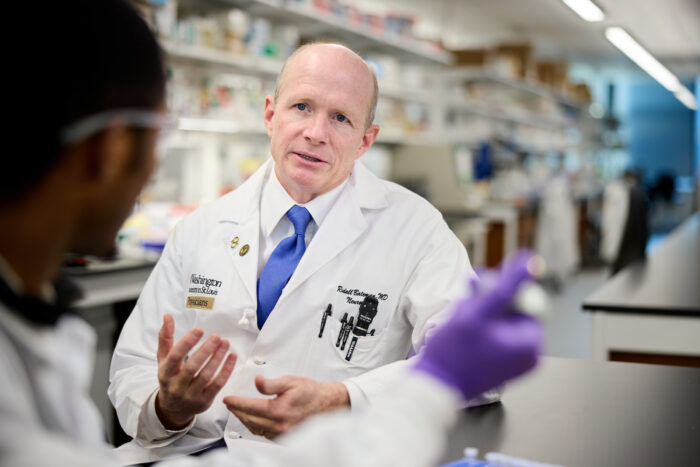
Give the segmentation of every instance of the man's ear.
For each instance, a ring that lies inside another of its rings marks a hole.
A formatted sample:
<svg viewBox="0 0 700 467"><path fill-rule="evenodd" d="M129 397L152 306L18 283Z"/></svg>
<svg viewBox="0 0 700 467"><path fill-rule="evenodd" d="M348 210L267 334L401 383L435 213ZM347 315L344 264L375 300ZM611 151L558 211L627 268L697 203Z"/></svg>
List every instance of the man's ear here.
<svg viewBox="0 0 700 467"><path fill-rule="evenodd" d="M273 96L268 95L265 100L264 113L264 121L267 133L269 137L272 137L272 119L274 115L275 111L275 102Z"/></svg>
<svg viewBox="0 0 700 467"><path fill-rule="evenodd" d="M84 158L85 176L88 182L109 182L129 167L132 156L132 143L128 129L124 124L116 123L109 126L98 134L85 141L79 153Z"/></svg>
<svg viewBox="0 0 700 467"><path fill-rule="evenodd" d="M360 147L358 149L355 159L359 159L372 145L377 138L380 127L376 124L372 124L367 129L363 135Z"/></svg>

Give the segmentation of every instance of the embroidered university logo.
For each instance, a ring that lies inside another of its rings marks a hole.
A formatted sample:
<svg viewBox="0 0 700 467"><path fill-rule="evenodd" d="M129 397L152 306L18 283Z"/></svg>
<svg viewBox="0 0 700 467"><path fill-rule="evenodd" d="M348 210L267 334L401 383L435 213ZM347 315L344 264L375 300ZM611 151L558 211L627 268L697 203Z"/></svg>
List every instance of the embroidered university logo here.
<svg viewBox="0 0 700 467"><path fill-rule="evenodd" d="M199 274L191 274L190 279L190 286L188 290L189 293L212 295L218 295L219 290L222 285L222 282L216 279L206 277Z"/></svg>

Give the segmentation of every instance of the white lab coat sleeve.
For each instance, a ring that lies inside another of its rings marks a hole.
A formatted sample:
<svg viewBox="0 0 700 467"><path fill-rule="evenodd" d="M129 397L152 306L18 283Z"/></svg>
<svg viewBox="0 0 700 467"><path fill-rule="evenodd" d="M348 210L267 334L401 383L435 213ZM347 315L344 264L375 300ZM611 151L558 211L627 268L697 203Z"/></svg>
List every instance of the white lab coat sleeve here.
<svg viewBox="0 0 700 467"><path fill-rule="evenodd" d="M346 388L350 402L350 405L353 410L358 409L362 409L369 405L369 401L359 386L355 383L348 380L343 382Z"/></svg>
<svg viewBox="0 0 700 467"><path fill-rule="evenodd" d="M109 397L116 410L121 425L126 433L136 439L137 443L147 447L156 447L168 445L186 433L190 427L176 431L166 430L156 416L154 401L159 385L157 377L157 356L158 334L162 324L164 314L169 313L173 315L176 323L174 338L176 343L190 328L182 317L186 282L182 277L182 260L183 242L182 223L179 223L171 235L160 259L147 281L135 307L124 326L113 355L110 371Z"/></svg>
<svg viewBox="0 0 700 467"><path fill-rule="evenodd" d="M426 245L421 245L425 252L411 273L399 304L398 315L393 319L406 319L414 329L411 338L413 349L421 350L425 335L433 328L447 319L455 301L464 296L468 290L468 282L470 278L476 278L464 246L449 228L442 218L436 213L427 237L429 239ZM388 384L410 365L410 359L388 364L344 381L350 397L353 410L372 404L376 394L380 394L385 391ZM497 388L465 403L468 406L480 405L499 401L503 388Z"/></svg>
<svg viewBox="0 0 700 467"><path fill-rule="evenodd" d="M73 467L92 467L96 466L115 467L120 465L111 453L107 445L95 446L82 446L63 436L50 432L40 425L8 419L3 416L0 447L0 465L18 467L32 467L42 465Z"/></svg>
<svg viewBox="0 0 700 467"><path fill-rule="evenodd" d="M183 435L191 429L195 422L196 417L185 427L179 430L170 430L164 427L157 416L155 406L155 402L158 390L155 390L147 400L143 409L139 412L138 431L138 440L150 441L149 446L159 446L166 445ZM155 441L160 439L160 442Z"/></svg>
<svg viewBox="0 0 700 467"><path fill-rule="evenodd" d="M17 417L7 410L5 403L10 398L5 398L0 409L0 465L18 467L31 467L43 465L74 467L92 467L96 466L113 467L120 465L112 455L110 447L106 444L94 445L82 445L61 434L47 430L39 421L28 419L24 416Z"/></svg>
<svg viewBox="0 0 700 467"><path fill-rule="evenodd" d="M291 433L280 438L281 449L271 450L248 449L244 446L231 452L216 451L199 458L182 458L158 465L164 467L228 466L267 467L277 466L334 467L348 467L361 465L367 467L386 467L396 465L404 467L425 467L437 465L444 451L448 432L457 420L458 394L428 376L410 372L392 383L391 390L377 397L377 404L373 405L372 410L359 413L343 411L313 417Z"/></svg>
<svg viewBox="0 0 700 467"><path fill-rule="evenodd" d="M94 445L90 441L100 436L100 432L94 433L90 440L79 437L79 426L71 433L61 432L59 427L54 427L54 432L46 429L40 415L40 409L36 401L37 394L43 391L55 391L61 388L36 388L28 376L28 371L35 371L34 376L38 378L42 375L54 377L52 381L61 381L51 369L41 365L30 368L25 367L27 361L37 363L40 358L35 355L29 355L24 364L17 348L0 329L0 378L2 378L2 391L0 391L0 466L31 467L40 465L90 467L97 465L108 467L119 465L114 461L110 461L111 453L107 445L100 443ZM83 412L86 406L74 403L79 400L89 400L87 394L75 394L74 399L61 401L67 406L66 413L72 418L68 421L88 428L97 429L93 423L97 420L91 411ZM35 342L35 345L43 346L45 342ZM0 318L3 308L0 304ZM63 359L71 357L63 355Z"/></svg>

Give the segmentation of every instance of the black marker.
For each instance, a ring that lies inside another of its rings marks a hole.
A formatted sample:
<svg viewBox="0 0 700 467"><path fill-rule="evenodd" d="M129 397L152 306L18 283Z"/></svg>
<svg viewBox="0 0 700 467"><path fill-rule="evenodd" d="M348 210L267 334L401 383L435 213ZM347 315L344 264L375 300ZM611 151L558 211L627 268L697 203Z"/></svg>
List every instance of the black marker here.
<svg viewBox="0 0 700 467"><path fill-rule="evenodd" d="M322 316L322 317L319 334L318 337L321 338L323 334L326 323L327 318L332 315L332 305L329 303L327 307Z"/></svg>
<svg viewBox="0 0 700 467"><path fill-rule="evenodd" d="M342 350L344 350L349 335L354 323L354 317L350 317L349 321L348 321L344 331L342 340L342 344L340 348Z"/></svg>
<svg viewBox="0 0 700 467"><path fill-rule="evenodd" d="M342 325L341 326L336 344L336 347L339 347L341 343L342 337L344 333L347 323L347 318L348 314L346 311L343 316L341 320Z"/></svg>
<svg viewBox="0 0 700 467"><path fill-rule="evenodd" d="M345 361L350 361L352 357L354 350L358 340L358 336L353 336L352 340L345 358L347 360Z"/></svg>

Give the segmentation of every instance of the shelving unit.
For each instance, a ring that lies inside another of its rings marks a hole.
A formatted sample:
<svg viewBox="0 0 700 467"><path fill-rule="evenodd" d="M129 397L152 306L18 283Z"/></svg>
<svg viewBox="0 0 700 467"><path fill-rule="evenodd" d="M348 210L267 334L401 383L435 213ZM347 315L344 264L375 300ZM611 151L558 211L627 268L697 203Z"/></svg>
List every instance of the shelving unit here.
<svg viewBox="0 0 700 467"><path fill-rule="evenodd" d="M403 146L421 146L429 156L431 147L459 146L474 147L485 141L507 137L519 150L542 153L567 150L577 143L566 140L569 133L579 131L579 117L585 113L577 103L537 83L520 81L483 69L449 67L452 55L428 43L390 33L380 33L364 24L353 25L332 12L318 12L308 3L288 0L178 0L183 12L204 17L215 12L224 12L234 8L245 11L250 18L265 18L273 28L294 24L305 39L336 39L375 60L387 60L392 78L379 80L380 107L377 116L381 129L376 143L386 146L377 152L393 154ZM232 84L222 84L232 99L251 99L243 107L258 108L255 102L271 92L272 83L284 64L281 60L259 56L235 54L227 51L179 43L174 38L161 40L170 66L192 71L195 78L184 81L191 84L190 95L196 99L199 93L212 92L218 84L203 91L201 82L219 76L244 76L248 79L260 78L261 87L248 95L245 91L239 96ZM195 112L178 115L178 130L183 133L189 149L205 160L213 161L217 156L233 152L226 145L247 145L242 152L262 151L257 157L266 158L266 134L260 111L236 112L222 106L209 115L206 106L189 105ZM424 82L426 85L402 86L396 70L408 64L417 69L424 78L405 82ZM500 89L479 99L469 96L463 86L483 83Z"/></svg>
<svg viewBox="0 0 700 467"><path fill-rule="evenodd" d="M237 72L246 75L273 78L278 74L282 67L283 63L275 60L244 55L235 55L227 52L214 49L176 44L169 40L161 40L161 44L169 60L173 63L192 62L222 69Z"/></svg>
<svg viewBox="0 0 700 467"><path fill-rule="evenodd" d="M219 134L223 135L227 134L236 135L267 136L264 126L261 121L257 126L251 122L240 123L232 119L221 119L197 117L179 117L177 129L181 131L198 132Z"/></svg>
<svg viewBox="0 0 700 467"><path fill-rule="evenodd" d="M380 50L397 55L402 59L440 65L449 65L452 61L449 53L425 42L411 38L399 37L389 33L379 34L365 25L352 26L336 17L331 13L323 14L297 3L271 0L224 0L230 6L244 9L251 14L267 18L274 21L298 24L304 31L305 35L320 37L333 37L347 43L359 51Z"/></svg>
<svg viewBox="0 0 700 467"><path fill-rule="evenodd" d="M508 111L493 107L489 102L466 98L460 99L445 99L442 103L443 109L451 109L476 115L487 119L508 122L514 124L549 129L563 129L572 125L563 119L543 115L535 112L522 110Z"/></svg>
<svg viewBox="0 0 700 467"><path fill-rule="evenodd" d="M580 104L541 84L525 80L518 80L500 75L495 72L481 68L469 67L447 69L443 75L446 80L477 81L487 81L494 82L529 95L535 96L548 99L553 99L558 103L579 111L581 107Z"/></svg>

